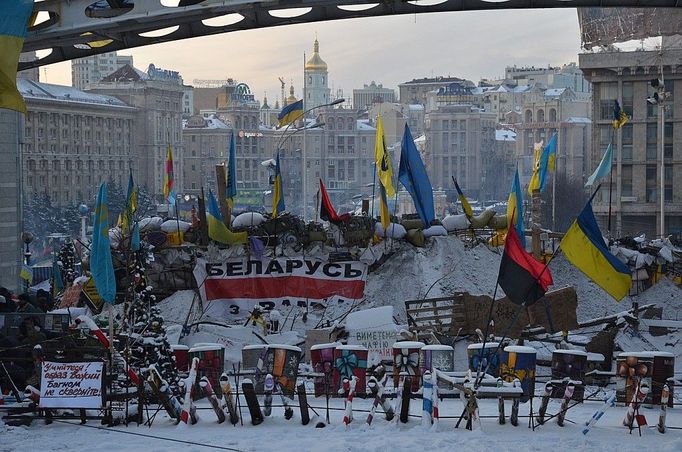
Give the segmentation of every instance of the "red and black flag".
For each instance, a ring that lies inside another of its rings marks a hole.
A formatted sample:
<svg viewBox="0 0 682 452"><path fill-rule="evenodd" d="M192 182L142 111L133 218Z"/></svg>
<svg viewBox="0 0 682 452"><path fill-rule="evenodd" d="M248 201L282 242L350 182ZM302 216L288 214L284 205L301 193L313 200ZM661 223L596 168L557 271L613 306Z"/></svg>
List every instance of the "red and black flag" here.
<svg viewBox="0 0 682 452"><path fill-rule="evenodd" d="M337 214L329 198L325 186L320 178L320 194L321 198L320 207L320 218L325 221L328 221L332 223L337 223L346 222L350 218L350 214L344 214L340 216Z"/></svg>
<svg viewBox="0 0 682 452"><path fill-rule="evenodd" d="M528 306L533 304L545 294L549 285L553 284L551 273L545 265L538 261L522 247L515 228L511 227L508 231L503 254L499 269L498 283L510 300L515 304Z"/></svg>

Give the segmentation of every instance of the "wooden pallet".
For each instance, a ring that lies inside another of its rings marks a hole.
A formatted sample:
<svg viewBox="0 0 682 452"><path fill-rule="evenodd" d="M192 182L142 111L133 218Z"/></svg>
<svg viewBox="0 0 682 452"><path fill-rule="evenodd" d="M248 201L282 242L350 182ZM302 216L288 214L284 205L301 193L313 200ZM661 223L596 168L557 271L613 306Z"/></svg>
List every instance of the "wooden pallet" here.
<svg viewBox="0 0 682 452"><path fill-rule="evenodd" d="M405 305L408 319L409 329L417 334L419 340L425 340L430 343L431 332L437 332L450 337L470 333L463 331L467 328L466 313L464 303L465 297L461 292L449 297L442 297L419 300L413 300L405 301Z"/></svg>

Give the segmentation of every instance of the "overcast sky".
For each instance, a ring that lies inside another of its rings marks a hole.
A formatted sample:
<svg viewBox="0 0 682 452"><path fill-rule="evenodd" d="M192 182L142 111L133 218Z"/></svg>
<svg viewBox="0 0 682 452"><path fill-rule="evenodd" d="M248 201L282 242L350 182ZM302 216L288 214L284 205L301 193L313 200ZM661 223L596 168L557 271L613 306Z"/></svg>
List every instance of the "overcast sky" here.
<svg viewBox="0 0 682 452"><path fill-rule="evenodd" d="M559 65L577 60L580 42L576 9L562 9L435 13L323 22L236 32L126 50L119 53L133 55L135 66L145 71L150 62L161 68L179 71L187 85L195 79L234 79L248 84L258 100L262 100L265 91L272 106L280 96L278 77L284 77L288 84L293 80L297 97L301 97L304 53L310 58L315 35L319 38L321 58L328 64L330 88L341 89L346 97L352 98L352 88L359 88L373 80L397 91L397 84L414 78L440 75L466 78L477 82L482 77L502 77L506 65ZM41 68L41 81L59 84L70 84L70 61Z"/></svg>

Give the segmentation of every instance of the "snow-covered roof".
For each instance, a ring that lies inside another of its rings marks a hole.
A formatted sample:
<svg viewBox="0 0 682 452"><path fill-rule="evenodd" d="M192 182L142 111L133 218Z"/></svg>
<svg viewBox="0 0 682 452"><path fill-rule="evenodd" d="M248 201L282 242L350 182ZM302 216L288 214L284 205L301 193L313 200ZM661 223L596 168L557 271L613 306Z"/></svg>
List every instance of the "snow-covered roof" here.
<svg viewBox="0 0 682 452"><path fill-rule="evenodd" d="M500 130L496 130L496 135L495 137L496 141L516 141L516 133L510 130L506 129L498 129Z"/></svg>
<svg viewBox="0 0 682 452"><path fill-rule="evenodd" d="M71 102L106 105L111 106L127 107L129 106L116 97L82 91L70 86L57 85L37 82L25 79L17 79L17 88L24 98L29 99L37 99L67 102Z"/></svg>
<svg viewBox="0 0 682 452"><path fill-rule="evenodd" d="M567 120L568 123L572 123L589 124L592 122L590 118L584 117L569 117Z"/></svg>
<svg viewBox="0 0 682 452"><path fill-rule="evenodd" d="M357 130L361 130L368 131L376 130L377 129L369 124L369 120L365 119L362 120L357 120L356 122L357 126Z"/></svg>
<svg viewBox="0 0 682 452"><path fill-rule="evenodd" d="M532 87L529 85L520 85L513 88L512 91L516 93L522 93L530 91Z"/></svg>
<svg viewBox="0 0 682 452"><path fill-rule="evenodd" d="M420 136L414 139L414 142L417 143L425 142L426 140L425 134Z"/></svg>
<svg viewBox="0 0 682 452"><path fill-rule="evenodd" d="M424 110L424 106L420 104L409 104L408 107L409 110L414 111L419 111Z"/></svg>
<svg viewBox="0 0 682 452"><path fill-rule="evenodd" d="M562 95L566 90L566 88L551 88L553 89L549 89L545 90L544 95L547 97L558 97Z"/></svg>
<svg viewBox="0 0 682 452"><path fill-rule="evenodd" d="M194 125L188 127L188 120L183 120L183 128L200 129L229 129L231 128L215 116L207 117L202 118L204 121L204 126L202 127Z"/></svg>

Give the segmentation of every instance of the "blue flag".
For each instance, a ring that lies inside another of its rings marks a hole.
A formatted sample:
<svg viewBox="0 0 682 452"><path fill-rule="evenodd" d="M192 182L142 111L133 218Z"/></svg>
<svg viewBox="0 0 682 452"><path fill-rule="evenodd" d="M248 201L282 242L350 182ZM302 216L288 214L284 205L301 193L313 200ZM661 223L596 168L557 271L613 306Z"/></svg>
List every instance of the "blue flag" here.
<svg viewBox="0 0 682 452"><path fill-rule="evenodd" d="M227 169L227 173L226 196L228 205L232 210L233 206L234 200L237 194L236 165L236 145L234 131L231 135L229 154L229 160Z"/></svg>
<svg viewBox="0 0 682 452"><path fill-rule="evenodd" d="M115 300L116 290L116 283L115 279L109 237L109 223L107 205L106 183L100 185L95 208L95 216L93 228L93 238L90 257L90 268L98 293L105 302L113 304Z"/></svg>
<svg viewBox="0 0 682 452"><path fill-rule="evenodd" d="M131 250L134 251L139 251L141 247L140 230L139 225L140 224L136 222L133 227L131 239Z"/></svg>
<svg viewBox="0 0 682 452"><path fill-rule="evenodd" d="M284 200L283 183L280 166L279 150L276 156L276 162L274 180L273 196L272 205L272 214L273 218L276 218L286 209Z"/></svg>
<svg viewBox="0 0 682 452"><path fill-rule="evenodd" d="M406 124L401 146L401 155L399 169L399 180L405 187L412 197L418 214L425 227L429 227L431 223L435 218L432 186L430 182L425 168L415 144L408 125Z"/></svg>
<svg viewBox="0 0 682 452"><path fill-rule="evenodd" d="M613 157L612 146L613 145L609 144L597 168L588 179L584 187L590 187L600 180L606 176L611 172L613 164Z"/></svg>
<svg viewBox="0 0 682 452"><path fill-rule="evenodd" d="M523 201L518 169L517 167L513 180L508 200L506 215L507 213L508 229L514 228L516 230L519 241L523 249L525 249L526 243L524 222L523 221Z"/></svg>

